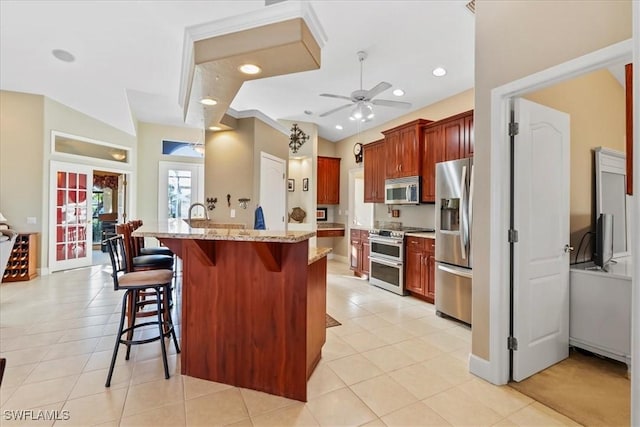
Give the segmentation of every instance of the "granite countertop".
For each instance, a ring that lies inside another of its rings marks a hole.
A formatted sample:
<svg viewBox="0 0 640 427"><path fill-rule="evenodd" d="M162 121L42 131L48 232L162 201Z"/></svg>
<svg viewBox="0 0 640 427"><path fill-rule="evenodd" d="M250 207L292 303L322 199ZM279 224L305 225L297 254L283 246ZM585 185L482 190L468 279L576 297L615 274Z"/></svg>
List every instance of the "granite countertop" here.
<svg viewBox="0 0 640 427"><path fill-rule="evenodd" d="M370 226L358 225L353 225L349 227L351 229L361 230L368 231L375 227Z"/></svg>
<svg viewBox="0 0 640 427"><path fill-rule="evenodd" d="M303 241L315 236L316 232L310 231L278 231L229 228L202 228L190 227L186 222L181 219L170 219L166 221L146 222L131 234L136 237L147 237L166 238L185 239L218 240L293 243Z"/></svg>
<svg viewBox="0 0 640 427"><path fill-rule="evenodd" d="M332 251L332 248L316 247L311 247L309 248L308 259L308 265L312 264L320 259L324 257Z"/></svg>
<svg viewBox="0 0 640 427"><path fill-rule="evenodd" d="M330 230L345 230L345 225L340 223L330 223L318 222L317 225L317 229Z"/></svg>
<svg viewBox="0 0 640 427"><path fill-rule="evenodd" d="M409 232L404 235L413 237L426 238L435 239L437 233L433 232Z"/></svg>

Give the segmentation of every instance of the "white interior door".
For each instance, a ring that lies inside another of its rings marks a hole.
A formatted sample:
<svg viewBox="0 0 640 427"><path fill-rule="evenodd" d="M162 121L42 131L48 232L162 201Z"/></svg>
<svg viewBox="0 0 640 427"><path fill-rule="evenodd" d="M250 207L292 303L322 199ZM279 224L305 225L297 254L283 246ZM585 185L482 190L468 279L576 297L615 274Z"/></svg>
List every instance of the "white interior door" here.
<svg viewBox="0 0 640 427"><path fill-rule="evenodd" d="M195 202L200 202L204 203L204 166L201 164L177 162L171 162L159 161L158 207L158 220L163 221L169 218L187 218L190 205Z"/></svg>
<svg viewBox="0 0 640 427"><path fill-rule="evenodd" d="M513 352L513 380L520 381L568 357L569 337L569 219L570 119L568 114L522 99L516 99L514 105L515 120L519 125L519 132L515 139L514 158L514 222L519 238L514 247L514 336L517 340L517 350Z"/></svg>
<svg viewBox="0 0 640 427"><path fill-rule="evenodd" d="M55 271L88 266L92 265L92 207L93 171L91 166L51 161L50 176L49 228L50 232L49 243L49 271Z"/></svg>
<svg viewBox="0 0 640 427"><path fill-rule="evenodd" d="M287 190L285 182L286 161L261 151L260 180L260 205L263 211L265 222L266 230L282 231L286 230L286 196Z"/></svg>

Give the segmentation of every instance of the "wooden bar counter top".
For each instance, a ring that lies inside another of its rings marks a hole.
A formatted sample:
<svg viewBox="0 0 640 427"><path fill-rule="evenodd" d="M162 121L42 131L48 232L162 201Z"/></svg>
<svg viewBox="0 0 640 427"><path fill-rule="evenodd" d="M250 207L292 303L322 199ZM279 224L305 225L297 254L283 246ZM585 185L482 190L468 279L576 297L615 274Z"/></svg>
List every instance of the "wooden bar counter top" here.
<svg viewBox="0 0 640 427"><path fill-rule="evenodd" d="M307 381L320 359L322 347L326 338L325 320L326 306L326 255L331 249L317 248L309 249L308 240L315 232L277 232L261 230L210 228L192 228L184 220L174 219L163 222L145 224L134 232L134 236L155 237L182 259L181 374L261 391L302 401L307 401Z"/></svg>

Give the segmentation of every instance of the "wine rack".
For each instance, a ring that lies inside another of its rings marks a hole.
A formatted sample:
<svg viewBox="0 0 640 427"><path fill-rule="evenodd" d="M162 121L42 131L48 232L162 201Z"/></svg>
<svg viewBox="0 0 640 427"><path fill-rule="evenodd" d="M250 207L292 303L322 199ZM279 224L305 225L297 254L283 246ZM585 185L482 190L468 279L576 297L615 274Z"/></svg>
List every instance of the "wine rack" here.
<svg viewBox="0 0 640 427"><path fill-rule="evenodd" d="M37 237L38 233L20 233L17 237L7 264L5 272L2 278L2 282L28 281L37 276L36 264L37 262Z"/></svg>

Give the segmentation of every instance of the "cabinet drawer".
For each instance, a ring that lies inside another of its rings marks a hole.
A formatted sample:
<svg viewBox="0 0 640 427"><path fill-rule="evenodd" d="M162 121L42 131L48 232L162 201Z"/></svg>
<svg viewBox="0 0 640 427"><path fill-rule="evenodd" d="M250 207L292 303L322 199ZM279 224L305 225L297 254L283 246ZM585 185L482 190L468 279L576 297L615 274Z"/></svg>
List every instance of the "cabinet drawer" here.
<svg viewBox="0 0 640 427"><path fill-rule="evenodd" d="M317 232L317 237L337 237L344 236L344 230L328 230L318 229Z"/></svg>
<svg viewBox="0 0 640 427"><path fill-rule="evenodd" d="M424 250L427 248L426 243L427 243L427 239L412 236L408 236L406 244L408 248L420 250Z"/></svg>
<svg viewBox="0 0 640 427"><path fill-rule="evenodd" d="M426 251L435 253L435 239L431 238L427 238L423 239L425 242L425 249Z"/></svg>

